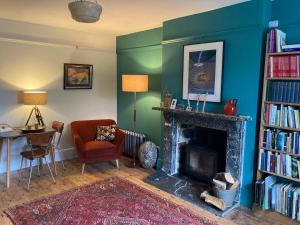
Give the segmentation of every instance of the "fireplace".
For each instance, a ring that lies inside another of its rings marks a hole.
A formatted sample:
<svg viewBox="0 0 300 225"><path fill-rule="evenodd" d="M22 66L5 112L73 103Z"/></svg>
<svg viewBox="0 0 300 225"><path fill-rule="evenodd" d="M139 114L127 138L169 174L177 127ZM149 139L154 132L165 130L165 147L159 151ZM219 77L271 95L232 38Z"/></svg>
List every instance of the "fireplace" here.
<svg viewBox="0 0 300 225"><path fill-rule="evenodd" d="M217 215L222 216L235 207L239 205L242 182L242 178L244 142L246 127L246 123L249 118L245 117L227 116L222 114L191 112L183 110L175 110L164 108L155 107L152 109L163 111L164 119L163 125L164 129L163 150L163 166L162 171L159 171L148 178L147 181L155 186L195 204ZM230 172L240 183L235 200L234 206L223 213L201 202L200 195L202 191L207 190L211 188L211 181L216 172Z"/></svg>
<svg viewBox="0 0 300 225"><path fill-rule="evenodd" d="M218 158L217 152L212 149L207 148L196 145L192 145L190 144L185 146L184 153L184 157L185 159L183 163L183 174L187 176L193 177L201 181L205 181L210 182L214 177L217 171L217 166Z"/></svg>
<svg viewBox="0 0 300 225"><path fill-rule="evenodd" d="M192 177L201 181L211 182L217 172L225 171L226 160L227 133L223 131L212 129L195 126L182 125L182 136L186 139L186 144L182 145L180 149L179 169L179 173Z"/></svg>

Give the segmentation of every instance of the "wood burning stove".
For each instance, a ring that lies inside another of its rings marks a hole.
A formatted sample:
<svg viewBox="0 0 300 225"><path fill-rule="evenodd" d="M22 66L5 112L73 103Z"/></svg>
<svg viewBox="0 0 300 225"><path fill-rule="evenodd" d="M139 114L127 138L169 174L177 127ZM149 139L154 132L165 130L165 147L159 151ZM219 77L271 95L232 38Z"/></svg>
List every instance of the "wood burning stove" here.
<svg viewBox="0 0 300 225"><path fill-rule="evenodd" d="M191 176L199 180L210 182L214 177L217 172L218 164L218 152L213 149L206 147L193 144L189 144L185 146L184 154L185 154L184 170L184 174L190 176Z"/></svg>

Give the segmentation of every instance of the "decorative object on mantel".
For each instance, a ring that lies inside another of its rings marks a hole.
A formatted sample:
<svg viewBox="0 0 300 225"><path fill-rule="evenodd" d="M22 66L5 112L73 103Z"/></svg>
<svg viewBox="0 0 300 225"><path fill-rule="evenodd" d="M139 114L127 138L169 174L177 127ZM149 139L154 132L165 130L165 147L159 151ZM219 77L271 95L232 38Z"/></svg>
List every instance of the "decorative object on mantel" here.
<svg viewBox="0 0 300 225"><path fill-rule="evenodd" d="M169 108L171 106L172 100L172 94L167 91L165 91L164 94L164 103L163 101L164 105L163 106L167 108Z"/></svg>
<svg viewBox="0 0 300 225"><path fill-rule="evenodd" d="M140 162L142 166L142 167L147 168L152 168L155 166L157 159L157 148L155 144L152 142L148 141L144 143L139 147L139 151L138 154Z"/></svg>
<svg viewBox="0 0 300 225"><path fill-rule="evenodd" d="M187 98L188 104L187 108L186 106L186 111L192 111L192 108L190 102L190 96L188 93L188 100Z"/></svg>
<svg viewBox="0 0 300 225"><path fill-rule="evenodd" d="M224 114L231 116L236 116L237 112L237 99L229 99L225 105L224 108Z"/></svg>
<svg viewBox="0 0 300 225"><path fill-rule="evenodd" d="M224 41L208 43L201 44L189 45L184 46L183 79L183 99L188 99L190 96L190 100L197 100L197 96L200 94L207 94L207 101L212 102L221 102L222 73L223 67L223 49Z"/></svg>
<svg viewBox="0 0 300 225"><path fill-rule="evenodd" d="M64 89L92 89L93 67L93 65L85 64L73 64L65 63L64 66Z"/></svg>
<svg viewBox="0 0 300 225"><path fill-rule="evenodd" d="M45 127L44 121L40 111L38 107L38 105L46 105L47 103L47 92L45 91L23 91L21 97L22 103L25 105L32 105L34 106L31 111L24 128L22 130L27 131L25 130L35 131L39 131L44 129ZM35 125L29 125L29 122L31 118L34 112L37 122Z"/></svg>
<svg viewBox="0 0 300 225"><path fill-rule="evenodd" d="M148 75L129 75L126 74L122 75L122 91L125 92L133 92L134 94L134 101L133 120L133 132L136 132L136 93L139 92L147 92L148 90ZM135 142L134 147L133 156L133 160L130 164L129 167L136 167L136 156L137 146Z"/></svg>
<svg viewBox="0 0 300 225"><path fill-rule="evenodd" d="M85 23L92 23L96 22L100 19L100 15L102 11L102 7L97 1L77 0L76 1L70 2L68 5L68 7L70 11L72 17L75 21Z"/></svg>
<svg viewBox="0 0 300 225"><path fill-rule="evenodd" d="M176 109L177 101L177 99L172 99L171 106L170 104L170 109Z"/></svg>

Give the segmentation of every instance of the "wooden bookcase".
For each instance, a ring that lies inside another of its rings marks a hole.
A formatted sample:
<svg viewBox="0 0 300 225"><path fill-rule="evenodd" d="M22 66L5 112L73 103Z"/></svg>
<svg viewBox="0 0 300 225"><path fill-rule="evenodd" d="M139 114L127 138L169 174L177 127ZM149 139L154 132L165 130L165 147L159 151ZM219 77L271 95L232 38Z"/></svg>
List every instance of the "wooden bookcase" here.
<svg viewBox="0 0 300 225"><path fill-rule="evenodd" d="M300 160L300 154L294 154L289 152L271 148L267 148L263 147L263 143L264 133L265 128L270 128L276 130L291 132L300 132L300 129L265 124L264 114L266 105L269 104L280 105L285 106L300 107L300 102L294 103L269 101L267 98L267 94L268 86L272 80L287 81L300 81L300 77L291 78L293 77L268 77L268 63L269 57L274 56L300 55L300 52L291 52L269 53L266 52L265 61L264 73L263 88L262 97L261 114L260 127L259 146L259 150L262 149L265 151L269 151L273 153L286 154L291 156L296 157ZM271 175L283 178L291 181L300 183L300 179L282 175L266 171L262 171L259 167L260 163L258 163L257 176L257 180L261 179L268 175ZM258 162L261 162L261 158L260 151L258 151Z"/></svg>

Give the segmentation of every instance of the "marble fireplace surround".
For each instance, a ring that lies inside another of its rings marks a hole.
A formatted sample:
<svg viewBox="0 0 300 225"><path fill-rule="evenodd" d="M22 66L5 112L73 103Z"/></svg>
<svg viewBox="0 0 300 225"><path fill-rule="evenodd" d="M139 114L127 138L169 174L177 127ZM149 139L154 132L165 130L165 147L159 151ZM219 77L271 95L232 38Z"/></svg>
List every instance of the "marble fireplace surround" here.
<svg viewBox="0 0 300 225"><path fill-rule="evenodd" d="M163 112L164 118L163 126L164 130L163 149L164 149L163 156L163 166L162 170L169 175L174 175L178 173L179 161L179 144L185 141L181 134L182 130L182 125L207 128L224 131L227 133L226 162L226 172L229 172L240 181L240 186L235 201L239 206L240 200L240 194L242 182L243 157L245 137L246 127L246 123L249 119L249 117L241 116L228 116L223 114L192 112L181 110L174 110L166 108L153 107L153 110L158 110Z"/></svg>

